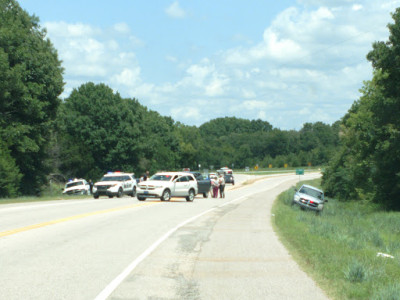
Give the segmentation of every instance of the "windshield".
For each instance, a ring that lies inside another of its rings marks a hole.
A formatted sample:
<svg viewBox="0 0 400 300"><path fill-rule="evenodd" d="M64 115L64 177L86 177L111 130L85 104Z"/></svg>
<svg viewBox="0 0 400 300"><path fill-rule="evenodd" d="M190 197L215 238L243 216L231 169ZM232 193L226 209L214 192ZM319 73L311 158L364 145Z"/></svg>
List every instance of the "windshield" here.
<svg viewBox="0 0 400 300"><path fill-rule="evenodd" d="M323 193L320 192L311 188L306 187L302 187L300 191L298 192L309 195L315 198L323 200Z"/></svg>
<svg viewBox="0 0 400 300"><path fill-rule="evenodd" d="M156 174L152 176L151 175L150 180L161 181L170 181L172 178L172 176L170 175Z"/></svg>
<svg viewBox="0 0 400 300"><path fill-rule="evenodd" d="M66 184L66 188L70 188L76 186L83 185L85 184L81 181L76 181L78 182L71 182Z"/></svg>
<svg viewBox="0 0 400 300"><path fill-rule="evenodd" d="M124 181L124 176L106 176L104 177L99 181Z"/></svg>

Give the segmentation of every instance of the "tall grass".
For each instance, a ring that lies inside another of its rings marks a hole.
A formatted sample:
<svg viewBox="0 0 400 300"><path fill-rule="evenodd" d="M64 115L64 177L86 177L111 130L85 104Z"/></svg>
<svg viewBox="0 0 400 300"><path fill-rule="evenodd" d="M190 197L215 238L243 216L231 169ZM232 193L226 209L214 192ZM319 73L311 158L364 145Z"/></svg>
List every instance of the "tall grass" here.
<svg viewBox="0 0 400 300"><path fill-rule="evenodd" d="M280 237L299 264L326 292L328 296L334 299L400 299L400 213L382 211L376 205L366 202L339 202L331 198L326 204L323 212L319 215L309 211L304 211L295 206L291 206L294 190L290 189L279 196L273 207L274 221L274 226ZM395 257L389 258L376 255L380 253L385 253ZM319 181L307 182L315 186L319 186Z"/></svg>

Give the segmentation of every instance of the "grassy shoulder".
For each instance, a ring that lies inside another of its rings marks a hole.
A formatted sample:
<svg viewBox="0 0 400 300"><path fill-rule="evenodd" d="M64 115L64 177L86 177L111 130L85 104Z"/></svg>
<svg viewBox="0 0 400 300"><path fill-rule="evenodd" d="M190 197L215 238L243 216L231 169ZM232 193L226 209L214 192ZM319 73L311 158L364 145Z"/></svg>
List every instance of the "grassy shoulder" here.
<svg viewBox="0 0 400 300"><path fill-rule="evenodd" d="M21 203L43 201L62 200L77 199L94 198L90 195L67 195L62 193L65 184L56 184L52 183L44 188L42 194L39 196L25 196L14 198L0 198L0 205L4 204Z"/></svg>
<svg viewBox="0 0 400 300"><path fill-rule="evenodd" d="M355 202L339 202L333 199L329 200L321 214L317 216L314 212L301 210L298 206L291 206L294 190L290 189L279 196L273 207L273 225L281 240L304 271L308 273L328 295L331 299L400 299L400 213L380 211L374 204ZM315 186L319 186L319 180L307 182ZM378 253L389 254L395 258L378 255Z"/></svg>

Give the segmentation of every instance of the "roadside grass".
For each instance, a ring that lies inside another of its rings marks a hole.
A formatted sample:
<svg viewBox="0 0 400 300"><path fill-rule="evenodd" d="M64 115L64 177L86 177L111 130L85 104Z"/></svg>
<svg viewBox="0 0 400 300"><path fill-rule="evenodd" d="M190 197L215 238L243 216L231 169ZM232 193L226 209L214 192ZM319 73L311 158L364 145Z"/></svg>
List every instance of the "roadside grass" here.
<svg viewBox="0 0 400 300"><path fill-rule="evenodd" d="M319 215L314 212L302 210L297 206L291 206L294 193L294 188L281 194L275 202L272 211L275 216L273 220L273 225L281 240L304 271L310 275L326 293L329 298L336 299L400 299L400 213L382 211L376 205L365 202L340 202L330 198L326 204L323 212ZM318 187L320 183L320 179L306 182ZM378 256L378 253L390 254L393 258Z"/></svg>
<svg viewBox="0 0 400 300"><path fill-rule="evenodd" d="M29 202L46 201L57 200L81 199L90 198L94 196L88 195L66 195L62 194L62 189L63 191L64 184L52 183L44 188L40 196L27 196L12 198L0 198L0 205L3 204L22 203Z"/></svg>
<svg viewBox="0 0 400 300"><path fill-rule="evenodd" d="M312 172L319 172L321 171L321 167L301 167L295 168L292 167L288 168L258 168L256 171L255 169L251 169L248 171L246 171L242 169L237 169L233 170L234 174L238 174L257 175L266 175L280 173L291 173L295 174L297 169L303 169L305 173Z"/></svg>

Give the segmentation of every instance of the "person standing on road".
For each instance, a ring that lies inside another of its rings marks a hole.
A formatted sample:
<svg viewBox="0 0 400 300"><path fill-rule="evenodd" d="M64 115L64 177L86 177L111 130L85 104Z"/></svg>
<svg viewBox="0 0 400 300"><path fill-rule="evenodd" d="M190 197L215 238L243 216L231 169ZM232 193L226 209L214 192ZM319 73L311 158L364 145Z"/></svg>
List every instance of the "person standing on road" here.
<svg viewBox="0 0 400 300"><path fill-rule="evenodd" d="M213 191L213 198L217 198L218 196L219 183L218 182L217 176L213 176L211 180L211 183Z"/></svg>
<svg viewBox="0 0 400 300"><path fill-rule="evenodd" d="M94 185L91 179L90 178L88 184L89 182L90 191L91 196L93 193L93 185Z"/></svg>
<svg viewBox="0 0 400 300"><path fill-rule="evenodd" d="M219 183L219 188L220 198L225 198L225 191L224 193L225 187L225 183L224 174L219 174L218 185Z"/></svg>

